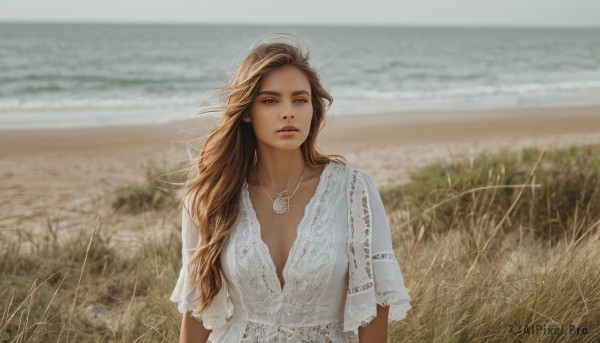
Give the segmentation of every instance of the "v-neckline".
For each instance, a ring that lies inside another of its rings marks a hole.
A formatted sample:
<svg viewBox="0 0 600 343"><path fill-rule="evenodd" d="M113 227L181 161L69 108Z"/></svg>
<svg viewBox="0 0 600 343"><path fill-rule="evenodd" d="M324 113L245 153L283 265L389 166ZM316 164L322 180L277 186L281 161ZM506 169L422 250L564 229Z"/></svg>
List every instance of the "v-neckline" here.
<svg viewBox="0 0 600 343"><path fill-rule="evenodd" d="M314 203L323 191L325 177L329 170L333 162L329 161L325 166L319 177L318 184L314 193L311 198L305 206L303 215L296 229L296 236L289 251L282 271L282 275L284 283L282 286L277 273L277 269L272 256L271 256L269 248L262 238L262 230L260 222L259 222L251 199L249 193L247 180L244 179L243 189L246 202L248 209L247 213L249 214L250 218L254 225L252 225L258 237L259 244L262 248L262 252L266 255L266 259L269 261L269 267L278 291L282 294L284 293L288 286L287 270L294 253L297 248L301 236L307 220L313 211Z"/></svg>

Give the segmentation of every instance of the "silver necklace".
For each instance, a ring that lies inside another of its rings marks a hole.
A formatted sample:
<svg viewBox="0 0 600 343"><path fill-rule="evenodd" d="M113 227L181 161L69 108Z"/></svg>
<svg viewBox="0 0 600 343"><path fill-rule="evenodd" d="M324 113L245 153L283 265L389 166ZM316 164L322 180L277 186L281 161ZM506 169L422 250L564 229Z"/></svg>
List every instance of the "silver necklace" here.
<svg viewBox="0 0 600 343"><path fill-rule="evenodd" d="M272 207L276 214L283 214L289 212L289 207L290 199L294 196L305 174L307 166L305 165L304 171L300 179L292 184L289 188L283 191L279 192L275 194L275 199L272 198L266 190L257 174L255 166L254 167L254 171L257 178L262 188L269 198L273 203ZM297 181L298 183L295 189L291 196L288 191Z"/></svg>

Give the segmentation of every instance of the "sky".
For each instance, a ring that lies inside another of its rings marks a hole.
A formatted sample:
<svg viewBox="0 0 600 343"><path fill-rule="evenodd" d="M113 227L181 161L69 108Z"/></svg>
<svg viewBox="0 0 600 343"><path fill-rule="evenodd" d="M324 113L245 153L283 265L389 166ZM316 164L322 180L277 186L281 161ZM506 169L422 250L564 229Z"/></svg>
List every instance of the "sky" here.
<svg viewBox="0 0 600 343"><path fill-rule="evenodd" d="M600 0L362 0L313 0L293 1L271 0L215 0L211 1L195 0L54 0L47 1L32 0L0 0L0 21L85 22L177 23L200 23L261 24L352 25L481 26L571 27L600 27Z"/></svg>

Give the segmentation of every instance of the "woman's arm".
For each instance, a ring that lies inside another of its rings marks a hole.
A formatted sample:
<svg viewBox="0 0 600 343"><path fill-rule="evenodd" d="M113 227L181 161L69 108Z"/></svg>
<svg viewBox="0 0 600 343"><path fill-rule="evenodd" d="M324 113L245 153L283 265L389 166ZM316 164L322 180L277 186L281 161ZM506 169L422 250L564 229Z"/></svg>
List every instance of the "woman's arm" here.
<svg viewBox="0 0 600 343"><path fill-rule="evenodd" d="M206 343L209 335L212 331L205 328L202 322L191 315L190 312L186 312L183 316L181 327L179 343Z"/></svg>
<svg viewBox="0 0 600 343"><path fill-rule="evenodd" d="M388 331L388 319L389 307L385 307L378 304L377 307L377 316L370 322L364 327L359 327L359 342L380 343L387 343Z"/></svg>

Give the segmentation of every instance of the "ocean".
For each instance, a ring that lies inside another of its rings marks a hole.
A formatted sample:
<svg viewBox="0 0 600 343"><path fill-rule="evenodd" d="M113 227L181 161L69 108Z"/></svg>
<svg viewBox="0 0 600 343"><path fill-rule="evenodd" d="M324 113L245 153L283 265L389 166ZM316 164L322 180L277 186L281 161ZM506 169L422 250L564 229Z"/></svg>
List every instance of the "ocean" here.
<svg viewBox="0 0 600 343"><path fill-rule="evenodd" d="M298 35L309 49L312 63L320 72L323 84L335 99L329 114L346 115L401 111L600 105L600 29L452 27L239 26L233 25L101 24L0 23L0 129L54 128L165 123L172 120L194 118L219 87L224 86L239 62L259 36L271 32L286 32Z"/></svg>

